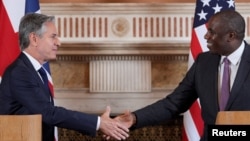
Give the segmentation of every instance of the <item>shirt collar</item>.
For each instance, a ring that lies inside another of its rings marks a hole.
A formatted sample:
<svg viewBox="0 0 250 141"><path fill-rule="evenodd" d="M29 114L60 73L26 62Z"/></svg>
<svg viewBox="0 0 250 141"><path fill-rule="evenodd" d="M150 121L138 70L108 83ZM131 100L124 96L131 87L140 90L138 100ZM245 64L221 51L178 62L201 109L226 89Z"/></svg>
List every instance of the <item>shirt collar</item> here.
<svg viewBox="0 0 250 141"><path fill-rule="evenodd" d="M23 52L28 58L31 62L36 71L38 71L42 66L36 59L27 53L28 52L23 51Z"/></svg>
<svg viewBox="0 0 250 141"><path fill-rule="evenodd" d="M228 56L226 57L230 60L231 64L236 65L238 64L240 60L244 50L245 45L244 47L244 43L243 41L238 49L237 49L232 53ZM220 61L221 65L223 63L223 59L227 56L222 56L221 59L221 63Z"/></svg>

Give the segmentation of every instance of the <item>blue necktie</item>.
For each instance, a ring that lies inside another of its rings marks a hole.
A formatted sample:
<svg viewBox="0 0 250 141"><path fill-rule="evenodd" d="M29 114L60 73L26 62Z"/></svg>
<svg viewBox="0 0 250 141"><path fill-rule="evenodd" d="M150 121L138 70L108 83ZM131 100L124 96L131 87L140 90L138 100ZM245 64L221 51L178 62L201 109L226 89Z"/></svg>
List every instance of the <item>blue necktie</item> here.
<svg viewBox="0 0 250 141"><path fill-rule="evenodd" d="M48 78L48 77L45 70L44 70L42 66L38 71L41 76L43 80L43 82L45 86L51 97L51 101L54 106L54 104L53 97L49 87ZM57 140L55 139L54 139L55 141Z"/></svg>
<svg viewBox="0 0 250 141"><path fill-rule="evenodd" d="M50 95L51 95L50 92L48 81L48 78L46 73L44 69L41 67L38 71L40 74L43 80L43 82L46 88Z"/></svg>
<svg viewBox="0 0 250 141"><path fill-rule="evenodd" d="M229 69L230 62L227 58L226 56L223 61L224 63L224 68L222 80L221 92L220 97L220 109L221 111L225 110L226 105L229 97L230 91L230 67Z"/></svg>

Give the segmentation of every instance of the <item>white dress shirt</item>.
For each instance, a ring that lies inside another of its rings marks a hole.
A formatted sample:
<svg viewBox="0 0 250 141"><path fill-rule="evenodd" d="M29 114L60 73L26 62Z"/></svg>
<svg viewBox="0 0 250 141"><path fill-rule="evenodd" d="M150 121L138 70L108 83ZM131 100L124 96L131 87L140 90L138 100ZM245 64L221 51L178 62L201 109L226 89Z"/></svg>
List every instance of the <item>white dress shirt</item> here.
<svg viewBox="0 0 250 141"><path fill-rule="evenodd" d="M239 65L241 60L241 56L242 56L245 45L244 42L242 42L239 48L232 53L228 56L226 57L229 59L230 63L230 90L231 90L236 76ZM221 58L219 68L219 93L220 95L220 90L222 83L222 78L224 69L224 65L223 60L226 56L221 56Z"/></svg>

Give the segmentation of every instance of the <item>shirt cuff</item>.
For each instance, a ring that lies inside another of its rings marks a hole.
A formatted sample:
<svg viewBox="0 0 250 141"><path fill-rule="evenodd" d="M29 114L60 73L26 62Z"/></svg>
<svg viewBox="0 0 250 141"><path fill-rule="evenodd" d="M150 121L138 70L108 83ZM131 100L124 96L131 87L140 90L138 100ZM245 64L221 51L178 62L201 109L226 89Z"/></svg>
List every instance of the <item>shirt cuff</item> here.
<svg viewBox="0 0 250 141"><path fill-rule="evenodd" d="M100 127L100 120L101 120L99 116L98 116L96 129L98 131Z"/></svg>

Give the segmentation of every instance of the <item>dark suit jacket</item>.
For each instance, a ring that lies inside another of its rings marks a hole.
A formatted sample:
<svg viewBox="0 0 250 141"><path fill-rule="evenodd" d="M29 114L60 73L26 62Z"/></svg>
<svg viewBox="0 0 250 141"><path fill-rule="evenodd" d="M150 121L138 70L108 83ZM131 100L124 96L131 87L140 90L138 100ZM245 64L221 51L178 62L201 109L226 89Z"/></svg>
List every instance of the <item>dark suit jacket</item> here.
<svg viewBox="0 0 250 141"><path fill-rule="evenodd" d="M202 110L202 117L204 121L204 135L202 140L206 140L207 134L206 129L208 124L215 124L216 117L219 110L218 99L218 67L220 60L221 56L213 54L207 52L205 53L201 53L197 58L195 62L189 70L183 80L179 84L179 85L170 95L159 101L142 109L135 111L137 119L137 123L134 128L139 128L146 125L152 125L160 122L166 120L170 119L179 114L184 112L189 109L192 103L199 97ZM238 70L231 92L229 100L225 110L229 111L250 110L250 46L245 43L245 47Z"/></svg>
<svg viewBox="0 0 250 141"><path fill-rule="evenodd" d="M75 130L88 135L93 136L96 134L97 119L96 115L87 114L74 111L70 110L60 107L56 107L50 99L50 96L37 72L25 54L21 53L18 57L6 70L2 78L2 81L0 85L0 114L22 115L27 114L42 114L42 123L43 127L42 132L43 141L54 141L54 126Z"/></svg>

